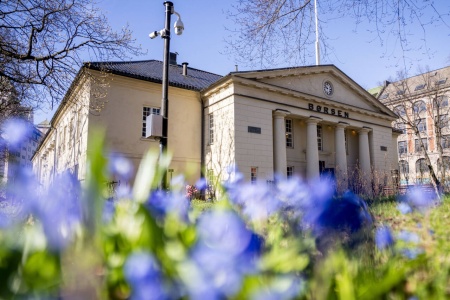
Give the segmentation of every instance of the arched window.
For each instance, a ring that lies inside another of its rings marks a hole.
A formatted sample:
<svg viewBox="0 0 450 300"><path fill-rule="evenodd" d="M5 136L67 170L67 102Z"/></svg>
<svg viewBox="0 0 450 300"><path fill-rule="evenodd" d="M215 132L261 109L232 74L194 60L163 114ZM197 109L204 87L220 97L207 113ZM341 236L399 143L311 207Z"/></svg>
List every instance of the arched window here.
<svg viewBox="0 0 450 300"><path fill-rule="evenodd" d="M424 158L422 158L417 160L415 165L416 169L416 179L417 183L423 184L424 183L428 183L429 181L429 171L428 167Z"/></svg>
<svg viewBox="0 0 450 300"><path fill-rule="evenodd" d="M398 105L400 106L396 106L394 109L394 112L399 116L406 116L406 111L404 106L402 105Z"/></svg>
<svg viewBox="0 0 450 300"><path fill-rule="evenodd" d="M400 160L399 162L400 180L400 184L403 185L409 185L409 177L410 179L409 170L409 165L408 161L404 160Z"/></svg>
<svg viewBox="0 0 450 300"><path fill-rule="evenodd" d="M418 101L414 103L413 107L414 113L418 113L419 114L425 111L426 111L426 105L424 101Z"/></svg>

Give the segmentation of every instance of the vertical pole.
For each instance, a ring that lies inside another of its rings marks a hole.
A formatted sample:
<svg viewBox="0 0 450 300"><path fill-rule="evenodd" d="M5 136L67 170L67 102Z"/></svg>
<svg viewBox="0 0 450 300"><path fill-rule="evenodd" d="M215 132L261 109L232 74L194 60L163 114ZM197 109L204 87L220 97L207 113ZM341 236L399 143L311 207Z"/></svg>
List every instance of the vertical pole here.
<svg viewBox="0 0 450 300"><path fill-rule="evenodd" d="M171 16L173 9L173 3L169 1L164 2L165 8L165 25L164 34L161 36L164 40L163 72L162 83L162 95L161 110L161 114L163 118L162 131L162 136L160 140L160 157L167 153L168 137L168 126L169 108L168 97L169 75L169 63L170 41L170 26ZM165 172L162 177L161 188L166 189L168 188L167 179L167 172Z"/></svg>
<svg viewBox="0 0 450 300"><path fill-rule="evenodd" d="M318 17L317 4L317 0L314 1L315 11L315 20L316 38L315 46L316 50L316 65L320 65L320 53L319 36Z"/></svg>

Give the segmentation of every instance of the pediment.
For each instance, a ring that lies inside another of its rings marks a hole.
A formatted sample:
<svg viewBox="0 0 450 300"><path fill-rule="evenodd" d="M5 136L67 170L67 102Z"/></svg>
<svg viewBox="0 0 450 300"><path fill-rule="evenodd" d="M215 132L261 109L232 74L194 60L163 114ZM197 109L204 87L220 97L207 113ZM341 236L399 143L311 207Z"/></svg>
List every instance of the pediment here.
<svg viewBox="0 0 450 300"><path fill-rule="evenodd" d="M376 99L339 69L333 65L318 66L278 69L234 73L234 75L266 85L270 88L279 88L297 92L316 97L322 101L325 100L330 103L334 102L369 111L379 113L396 117L394 113Z"/></svg>

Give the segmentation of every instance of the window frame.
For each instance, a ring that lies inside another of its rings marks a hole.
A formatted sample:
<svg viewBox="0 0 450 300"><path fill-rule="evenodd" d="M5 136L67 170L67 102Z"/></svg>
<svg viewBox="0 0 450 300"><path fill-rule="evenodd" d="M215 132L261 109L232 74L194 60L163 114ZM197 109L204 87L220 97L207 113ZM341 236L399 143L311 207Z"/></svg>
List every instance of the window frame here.
<svg viewBox="0 0 450 300"><path fill-rule="evenodd" d="M440 140L442 149L450 149L450 135L442 135Z"/></svg>
<svg viewBox="0 0 450 300"><path fill-rule="evenodd" d="M142 123L141 134L141 138L145 138L146 136L146 131L147 125L146 120L147 116L151 114L160 115L161 111L160 108L157 107L143 106L142 113L143 118Z"/></svg>
<svg viewBox="0 0 450 300"><path fill-rule="evenodd" d="M417 114L420 114L426 111L426 105L425 101L421 100L417 100L413 105L413 112Z"/></svg>
<svg viewBox="0 0 450 300"><path fill-rule="evenodd" d="M417 126L417 130L421 133L426 133L427 129L426 118L419 118L414 121L416 126Z"/></svg>
<svg viewBox="0 0 450 300"><path fill-rule="evenodd" d="M324 147L323 142L323 129L321 125L317 125L317 143L318 149L319 151L323 151Z"/></svg>
<svg viewBox="0 0 450 300"><path fill-rule="evenodd" d="M398 141L398 151L399 155L406 154L408 153L408 148L407 141Z"/></svg>
<svg viewBox="0 0 450 300"><path fill-rule="evenodd" d="M287 166L287 172L286 174L288 179L292 178L294 173L294 166Z"/></svg>
<svg viewBox="0 0 450 300"><path fill-rule="evenodd" d="M289 148L294 148L293 128L293 119L285 119L285 129L286 143L286 147Z"/></svg>
<svg viewBox="0 0 450 300"><path fill-rule="evenodd" d="M406 108L402 105L398 105L396 106L395 106L393 110L395 114L396 114L400 117L406 116Z"/></svg>
<svg viewBox="0 0 450 300"><path fill-rule="evenodd" d="M215 140L215 122L214 113L210 113L209 115L208 113L208 139L209 137L208 143L209 145L213 145Z"/></svg>
<svg viewBox="0 0 450 300"><path fill-rule="evenodd" d="M414 146L415 152L418 153L423 151L420 146L419 140L417 137L414 142L415 143ZM424 151L428 151L428 139L426 138L421 138L421 139L423 142L425 147Z"/></svg>
<svg viewBox="0 0 450 300"><path fill-rule="evenodd" d="M258 174L258 167L253 166L251 167L250 168L250 182L253 184L255 184L257 180Z"/></svg>

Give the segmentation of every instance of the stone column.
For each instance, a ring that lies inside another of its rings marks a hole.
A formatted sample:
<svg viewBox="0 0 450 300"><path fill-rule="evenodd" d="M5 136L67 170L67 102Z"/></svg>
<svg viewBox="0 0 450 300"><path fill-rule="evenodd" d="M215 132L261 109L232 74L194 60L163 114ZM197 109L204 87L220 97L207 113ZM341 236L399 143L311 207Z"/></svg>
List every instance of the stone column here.
<svg viewBox="0 0 450 300"><path fill-rule="evenodd" d="M287 165L286 144L285 121L285 117L290 113L286 111L275 110L273 114L274 120L274 126L273 130L274 140L274 174L278 176L282 176L284 179L287 175Z"/></svg>
<svg viewBox="0 0 450 300"><path fill-rule="evenodd" d="M344 191L348 188L347 162L347 157L345 145L345 127L349 125L345 123L338 123L335 128L335 155L336 177L337 183L339 190Z"/></svg>
<svg viewBox="0 0 450 300"><path fill-rule="evenodd" d="M360 172L361 170L363 176L370 176L371 174L371 170L370 153L369 144L368 133L372 130L369 128L362 127L358 132L359 132L359 164Z"/></svg>
<svg viewBox="0 0 450 300"><path fill-rule="evenodd" d="M319 158L317 138L317 125L320 119L314 118L310 118L306 121L307 125L307 138L306 145L307 143L306 155L307 165L306 169L307 179L313 179L319 177L320 173L319 172Z"/></svg>

